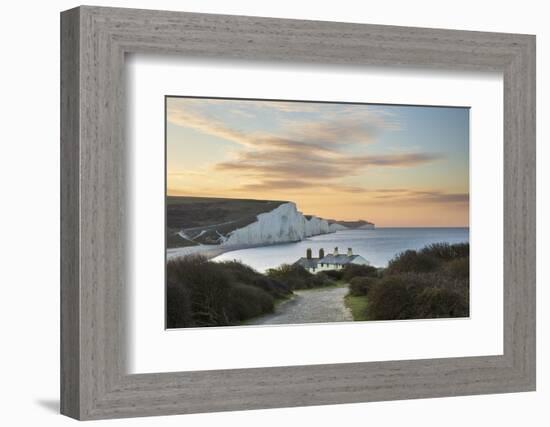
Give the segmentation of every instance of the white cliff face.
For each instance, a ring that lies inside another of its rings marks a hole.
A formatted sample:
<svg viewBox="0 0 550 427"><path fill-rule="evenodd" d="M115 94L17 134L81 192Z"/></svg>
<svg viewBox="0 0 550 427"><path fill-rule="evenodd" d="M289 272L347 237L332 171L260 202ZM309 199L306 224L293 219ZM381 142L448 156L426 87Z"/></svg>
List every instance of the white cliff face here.
<svg viewBox="0 0 550 427"><path fill-rule="evenodd" d="M349 228L345 226L337 223L333 223L332 225L331 223L329 227L330 231L330 232L334 232L343 230L347 230Z"/></svg>
<svg viewBox="0 0 550 427"><path fill-rule="evenodd" d="M366 224L358 228L361 229L373 229L375 228L374 224L370 223L368 224Z"/></svg>
<svg viewBox="0 0 550 427"><path fill-rule="evenodd" d="M302 213L298 211L295 203L289 202L281 205L271 211L257 215L257 221L239 229L233 231L229 233L222 245L258 245L298 241L307 237L324 234L347 228L337 224L329 224L326 220L316 217L306 218Z"/></svg>

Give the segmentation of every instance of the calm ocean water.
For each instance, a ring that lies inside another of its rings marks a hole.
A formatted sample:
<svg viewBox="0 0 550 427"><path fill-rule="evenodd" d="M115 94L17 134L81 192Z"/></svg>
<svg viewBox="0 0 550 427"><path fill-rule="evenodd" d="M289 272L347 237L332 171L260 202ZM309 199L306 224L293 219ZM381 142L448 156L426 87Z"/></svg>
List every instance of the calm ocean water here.
<svg viewBox="0 0 550 427"><path fill-rule="evenodd" d="M323 247L326 253L332 252L334 247L338 247L340 253L345 253L350 246L354 253L363 256L374 266L385 267L390 259L400 252L409 249L419 249L430 243L446 242L451 243L469 242L469 228L379 228L372 230L348 230L312 237L299 242L246 249L227 252L215 258L215 261L238 260L261 272L285 263L293 263L301 257L305 256L306 248L312 248L314 258L318 255L318 250Z"/></svg>

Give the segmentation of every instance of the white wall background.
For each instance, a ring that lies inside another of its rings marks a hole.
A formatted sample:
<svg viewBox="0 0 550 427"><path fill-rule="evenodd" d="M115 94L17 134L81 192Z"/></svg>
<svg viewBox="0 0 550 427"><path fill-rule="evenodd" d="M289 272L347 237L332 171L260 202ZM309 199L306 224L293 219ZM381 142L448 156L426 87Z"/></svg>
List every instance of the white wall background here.
<svg viewBox="0 0 550 427"><path fill-rule="evenodd" d="M2 57L0 85L0 178L2 207L0 211L0 312L2 329L0 359L3 370L0 380L1 423L10 426L27 425L56 426L68 425L74 421L58 415L59 302L59 11L76 6L78 1L48 1L4 2L2 9ZM550 30L544 1L524 0L520 2L465 0L459 2L390 0L384 2L297 0L260 1L248 0L186 0L128 1L113 0L93 2L98 5L325 20L537 34L538 76L538 261L538 392L315 407L109 421L110 425L125 426L168 425L207 426L259 426L302 425L328 426L348 424L462 427L487 424L502 426L545 426L550 424L550 371L547 363L550 338L546 324L550 318L546 304L550 295L545 287L550 281L550 274L541 267L549 257L549 226L542 221L550 216L549 190L550 172L544 165L550 161L550 148L542 142L549 139L549 125L543 121L550 115L547 77L550 73Z"/></svg>

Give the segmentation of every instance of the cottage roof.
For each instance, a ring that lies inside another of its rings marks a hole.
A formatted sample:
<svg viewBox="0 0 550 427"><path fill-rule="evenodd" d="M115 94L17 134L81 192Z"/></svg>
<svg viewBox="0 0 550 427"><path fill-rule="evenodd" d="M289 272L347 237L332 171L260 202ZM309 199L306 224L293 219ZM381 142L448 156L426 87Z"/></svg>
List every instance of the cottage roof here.
<svg viewBox="0 0 550 427"><path fill-rule="evenodd" d="M343 265L349 264L358 258L363 258L359 255L353 255L341 254L339 255L329 254L321 258L309 258L303 257L296 261L293 265L300 265L305 268L316 268L320 264Z"/></svg>
<svg viewBox="0 0 550 427"><path fill-rule="evenodd" d="M350 263L360 256L358 255L351 255L341 254L339 255L329 254L322 258L323 259L318 260L318 263L322 263L340 265L344 265Z"/></svg>
<svg viewBox="0 0 550 427"><path fill-rule="evenodd" d="M317 258L312 258L308 259L308 258L303 257L294 263L294 265L299 265L305 268L316 268L319 259Z"/></svg>

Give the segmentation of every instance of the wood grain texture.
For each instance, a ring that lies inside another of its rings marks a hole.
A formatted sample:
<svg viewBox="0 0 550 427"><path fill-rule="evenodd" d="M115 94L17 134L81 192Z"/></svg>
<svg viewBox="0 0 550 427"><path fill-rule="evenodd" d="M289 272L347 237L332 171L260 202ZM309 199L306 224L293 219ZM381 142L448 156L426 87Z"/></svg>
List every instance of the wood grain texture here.
<svg viewBox="0 0 550 427"><path fill-rule="evenodd" d="M535 36L356 24L92 7L82 7L62 13L62 314L62 413L77 419L92 419L282 407L535 390ZM383 65L445 69L501 71L504 76L504 193L504 355L497 356L190 372L128 375L125 366L126 335L125 313L126 287L129 274L126 255L127 149L124 133L125 104L124 56L129 53L174 54L190 57L272 61L352 67Z"/></svg>
<svg viewBox="0 0 550 427"><path fill-rule="evenodd" d="M61 412L76 418L80 413L80 386L79 375L80 371L79 294L79 186L79 108L80 84L78 76L80 67L79 58L79 10L68 11L61 23L61 78L62 98L60 115L62 124L60 131L61 139L60 162L62 166L61 181L61 266L61 340L61 367L60 374L61 396Z"/></svg>

